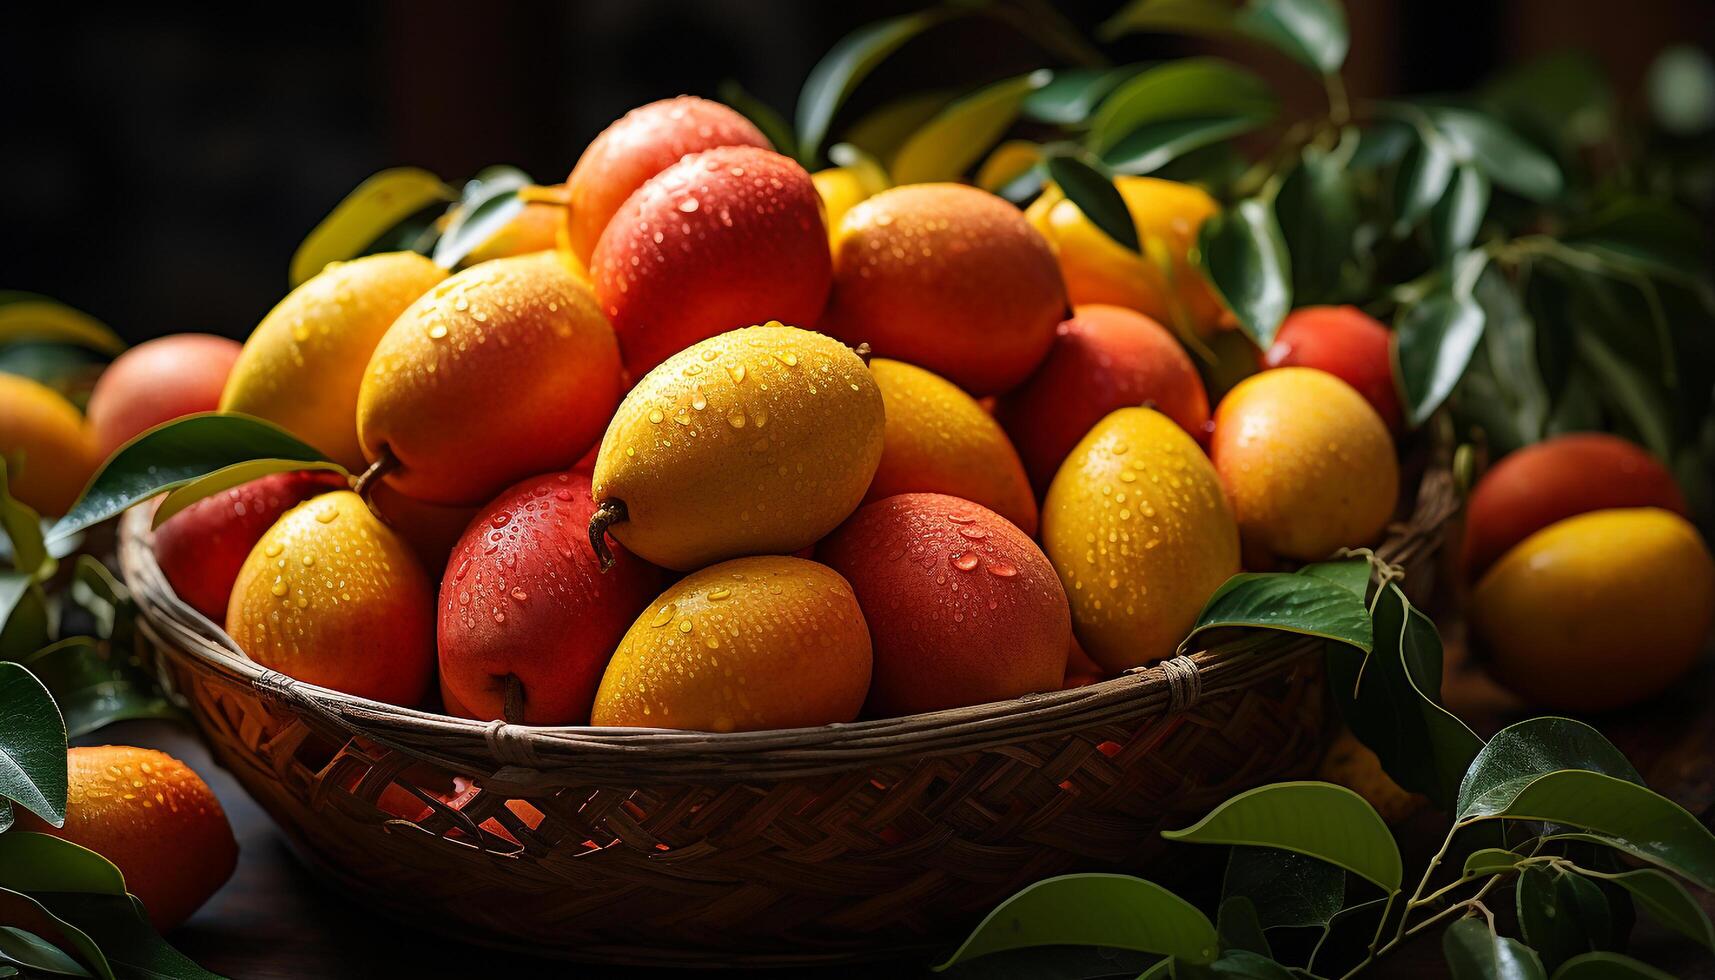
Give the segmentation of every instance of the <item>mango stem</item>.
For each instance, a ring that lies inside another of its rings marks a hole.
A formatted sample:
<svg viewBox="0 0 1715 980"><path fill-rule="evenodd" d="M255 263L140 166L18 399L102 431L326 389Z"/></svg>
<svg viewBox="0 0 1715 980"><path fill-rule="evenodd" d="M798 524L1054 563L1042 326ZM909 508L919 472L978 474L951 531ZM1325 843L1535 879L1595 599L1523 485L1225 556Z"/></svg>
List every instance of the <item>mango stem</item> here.
<svg viewBox="0 0 1715 980"><path fill-rule="evenodd" d="M861 362L868 366L873 356L873 350L870 344L866 342L861 342L852 349Z"/></svg>
<svg viewBox="0 0 1715 980"><path fill-rule="evenodd" d="M354 480L352 490L367 501L369 491L375 483L399 467L399 461L387 445L383 444L378 451L377 458Z"/></svg>
<svg viewBox="0 0 1715 980"><path fill-rule="evenodd" d="M503 679L504 689L502 710L503 720L509 724L522 724L524 719L524 704L525 698L522 682L516 674L508 672Z"/></svg>
<svg viewBox="0 0 1715 980"><path fill-rule="evenodd" d="M600 571L605 573L615 564L615 558L606 538L608 530L611 526L628 520L628 512L625 503L621 500L609 498L600 502L589 523L588 528L589 541L598 560Z"/></svg>

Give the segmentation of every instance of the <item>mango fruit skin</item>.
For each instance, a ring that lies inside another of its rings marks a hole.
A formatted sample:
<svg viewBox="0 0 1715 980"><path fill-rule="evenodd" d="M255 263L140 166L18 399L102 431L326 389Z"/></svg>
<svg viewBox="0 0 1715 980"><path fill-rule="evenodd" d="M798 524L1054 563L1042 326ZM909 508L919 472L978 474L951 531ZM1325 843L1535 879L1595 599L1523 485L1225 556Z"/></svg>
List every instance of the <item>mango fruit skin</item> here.
<svg viewBox="0 0 1715 980"><path fill-rule="evenodd" d="M202 334L175 334L156 338L131 348L115 359L102 373L90 395L86 415L100 459L106 459L130 439L155 426L188 415L217 410L226 383L242 346L229 338Z"/></svg>
<svg viewBox="0 0 1715 980"><path fill-rule="evenodd" d="M869 624L874 652L874 669L865 715L889 717L1003 700L1061 687L1072 642L1070 614L1065 592L1052 564L1026 533L994 511L957 497L933 493L908 493L868 503L818 546L817 556L850 582Z"/></svg>
<svg viewBox="0 0 1715 980"><path fill-rule="evenodd" d="M1385 423L1360 393L1334 375L1312 368L1288 367L1264 371L1237 384L1216 408L1210 456L1225 485L1246 546L1259 554L1304 561L1326 560L1341 548L1371 545L1381 536L1396 506L1399 492L1399 471L1393 442Z"/></svg>
<svg viewBox="0 0 1715 980"><path fill-rule="evenodd" d="M0 456L6 460L10 494L42 515L62 515L71 507L99 464L94 438L76 407L54 390L34 380L0 372Z"/></svg>
<svg viewBox="0 0 1715 980"><path fill-rule="evenodd" d="M845 214L858 204L890 186L886 174L872 161L866 160L856 165L833 167L813 172L811 178L823 204L824 216L830 235L831 244L837 244L836 236Z"/></svg>
<svg viewBox="0 0 1715 980"><path fill-rule="evenodd" d="M602 234L614 215L632 194L648 180L689 154L722 146L741 145L773 149L765 135L740 113L722 104L692 96L681 96L641 105L607 127L584 150L567 180L570 206L566 218L571 249L582 262L588 263Z"/></svg>
<svg viewBox="0 0 1715 980"><path fill-rule="evenodd" d="M655 368L626 395L604 437L593 474L593 499L623 501L629 516L609 532L631 552L656 565L684 571L742 555L791 553L813 545L855 510L871 482L883 450L883 398L868 368L849 348L821 334L773 323L729 332L689 347Z"/></svg>
<svg viewBox="0 0 1715 980"><path fill-rule="evenodd" d="M1012 204L986 191L960 184L932 183L895 187L870 197L847 212L834 238L834 285L821 327L848 344L869 343L877 355L914 363L939 374L976 396L997 394L1021 383L1044 357L1067 310L1065 287L1049 246Z"/></svg>
<svg viewBox="0 0 1715 980"><path fill-rule="evenodd" d="M230 878L236 866L238 846L223 807L208 785L183 762L156 749L107 745L71 747L67 755L68 778L65 826L57 829L19 807L17 830L49 834L93 850L110 860L123 874L127 890L141 900L155 930L165 932L191 916Z"/></svg>
<svg viewBox="0 0 1715 980"><path fill-rule="evenodd" d="M1715 612L1715 561L1695 528L1681 516L1659 508L1621 508L1589 512L1556 522L1525 539L1494 564L1477 584L1469 606L1470 623L1497 679L1537 707L1594 713L1634 705L1662 692L1690 671L1701 658Z"/></svg>
<svg viewBox="0 0 1715 980"><path fill-rule="evenodd" d="M999 514L1030 536L1037 530L1039 508L1018 454L1000 426L978 402L950 382L920 367L877 357L869 366L884 399L885 431L881 460L865 497L865 503L909 492L945 494L971 501Z"/></svg>
<svg viewBox="0 0 1715 980"><path fill-rule="evenodd" d="M553 253L538 253L482 263L445 280L402 313L378 344L363 377L355 416L366 459L376 459L384 446L400 464L386 478L393 487L419 500L452 505L479 505L524 476L568 467L597 440L621 394L621 371L616 337L588 290Z"/></svg>
<svg viewBox="0 0 1715 980"><path fill-rule="evenodd" d="M356 493L342 490L319 495L289 510L262 536L245 561L234 584L226 616L226 631L251 660L299 680L387 703L410 706L423 701L435 670L434 587L419 566L408 545L381 522Z"/></svg>
<svg viewBox="0 0 1715 980"><path fill-rule="evenodd" d="M1392 332L1378 321L1354 306L1317 306L1294 309L1281 323L1274 342L1258 361L1264 369L1294 366L1322 369L1348 383L1372 405L1392 433L1401 430L1402 414L1392 366Z"/></svg>
<svg viewBox="0 0 1715 980"><path fill-rule="evenodd" d="M727 146L688 156L648 180L615 214L592 254L589 269L595 291L619 338L628 371L637 378L684 347L717 334L771 319L792 323L813 323L825 305L830 281L829 251L820 200L808 174L794 160L755 146Z"/></svg>
<svg viewBox="0 0 1715 980"><path fill-rule="evenodd" d="M420 254L399 252L366 256L348 262L332 264L285 296L255 328L233 365L220 400L220 410L248 414L277 423L354 473L365 465L355 423L359 389L370 357L384 334L403 311L446 276L446 272Z"/></svg>
<svg viewBox="0 0 1715 980"><path fill-rule="evenodd" d="M1239 533L1217 475L1194 440L1168 417L1149 408L1118 409L1100 422L1076 445L1050 486L1043 508L1042 542L1066 589L1078 644L1105 672L1116 673L1172 656L1213 591L1239 570Z"/></svg>
<svg viewBox="0 0 1715 980"><path fill-rule="evenodd" d="M1488 470L1473 489L1467 504L1462 560L1467 575L1475 580L1509 550L1535 532L1568 517L1596 510L1635 507L1658 507L1684 516L1688 514L1686 501L1668 468L1641 446L1607 433L1570 433L1516 450Z"/></svg>
<svg viewBox="0 0 1715 980"><path fill-rule="evenodd" d="M864 617L848 583L828 566L789 556L757 556L726 561L686 576L651 603L627 631L604 674L593 704L592 725L607 727L643 727L725 732L805 727L855 720L862 706L872 671L871 639Z"/></svg>
<svg viewBox="0 0 1715 980"><path fill-rule="evenodd" d="M1129 210L1141 245L1141 254L1122 247L1100 231L1058 187L1050 184L1027 210L1028 219L1054 247L1072 304L1110 304L1134 309L1179 332L1208 336L1231 318L1190 257L1202 223L1220 209L1218 203L1200 187L1157 178L1121 175L1114 182Z"/></svg>

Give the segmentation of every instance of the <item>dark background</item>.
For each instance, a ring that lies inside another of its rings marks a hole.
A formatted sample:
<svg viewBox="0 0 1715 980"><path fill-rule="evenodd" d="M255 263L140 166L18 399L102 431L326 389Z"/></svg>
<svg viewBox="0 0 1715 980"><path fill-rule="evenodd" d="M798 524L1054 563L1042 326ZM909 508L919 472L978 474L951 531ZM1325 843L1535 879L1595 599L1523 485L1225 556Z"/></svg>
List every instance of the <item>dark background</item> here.
<svg viewBox="0 0 1715 980"><path fill-rule="evenodd" d="M713 96L720 80L731 77L789 116L798 88L816 58L855 25L925 4L908 0L844 3L774 0L463 3L401 0L337 5L228 5L212 10L136 5L103 9L63 2L10 5L4 17L0 86L6 107L0 162L0 287L42 292L95 314L133 341L168 332L203 331L243 338L286 288L287 262L302 236L350 189L374 171L403 163L429 168L455 184L491 162L520 165L545 184L562 180L589 139L633 105L685 92ZM1712 0L1351 0L1352 52L1345 74L1356 98L1470 87L1509 62L1568 47L1593 55L1613 72L1621 96L1634 103L1648 61L1667 43L1710 40L1715 14ZM1030 43L997 26L967 19L910 45L860 88L854 111L901 90L992 79L1049 62ZM1108 49L1121 62L1180 54L1200 42L1138 35ZM1055 5L1087 31L1119 7L1119 0L1075 0ZM1235 55L1280 80L1290 100L1304 81L1271 56L1247 47Z"/></svg>

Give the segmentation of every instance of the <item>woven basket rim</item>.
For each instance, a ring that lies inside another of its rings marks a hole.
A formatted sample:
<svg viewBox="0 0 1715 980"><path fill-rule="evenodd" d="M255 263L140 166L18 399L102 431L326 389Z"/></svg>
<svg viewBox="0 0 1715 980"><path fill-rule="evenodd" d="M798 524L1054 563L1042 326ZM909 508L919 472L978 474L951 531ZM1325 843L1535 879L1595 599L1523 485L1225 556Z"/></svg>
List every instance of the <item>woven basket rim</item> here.
<svg viewBox="0 0 1715 980"><path fill-rule="evenodd" d="M1077 731L1144 713L1180 712L1199 699L1238 690L1285 669L1300 657L1320 649L1320 639L1264 633L1202 649L1086 686L925 713L804 728L729 733L584 726L540 726L478 721L367 699L295 679L251 661L222 629L182 601L169 585L153 554L152 503L129 509L121 518L118 536L118 564L140 610L139 626L155 644L189 656L196 666L256 692L266 702L317 718L335 727L437 763L492 770L497 778L535 784L540 774L633 782L653 776L689 779L728 781L737 769L782 776L857 770L904 756L921 757L1002 745L1027 735ZM1409 519L1391 526L1376 556L1399 565L1434 551L1459 502L1449 469L1432 464L1424 472Z"/></svg>

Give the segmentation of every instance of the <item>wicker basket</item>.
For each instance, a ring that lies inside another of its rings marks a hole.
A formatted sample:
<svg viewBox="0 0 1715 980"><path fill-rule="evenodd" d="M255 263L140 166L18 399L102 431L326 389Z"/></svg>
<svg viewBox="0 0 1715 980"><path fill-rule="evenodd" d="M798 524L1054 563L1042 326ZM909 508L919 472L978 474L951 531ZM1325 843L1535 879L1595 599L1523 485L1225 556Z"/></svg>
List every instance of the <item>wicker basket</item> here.
<svg viewBox="0 0 1715 980"><path fill-rule="evenodd" d="M1143 869L1163 846L1157 830L1187 822L1236 791L1313 768L1325 733L1319 642L1260 633L1086 687L930 714L798 730L731 734L521 726L470 721L378 703L292 680L247 660L224 633L175 597L154 560L146 506L124 516L119 560L141 608L140 627L162 680L193 712L217 757L281 825L308 861L350 893L390 915L481 943L576 959L655 964L808 965L884 956L944 944L1025 883L1073 869ZM1379 554L1406 567L1411 585L1424 586L1457 497L1446 470L1430 469Z"/></svg>

